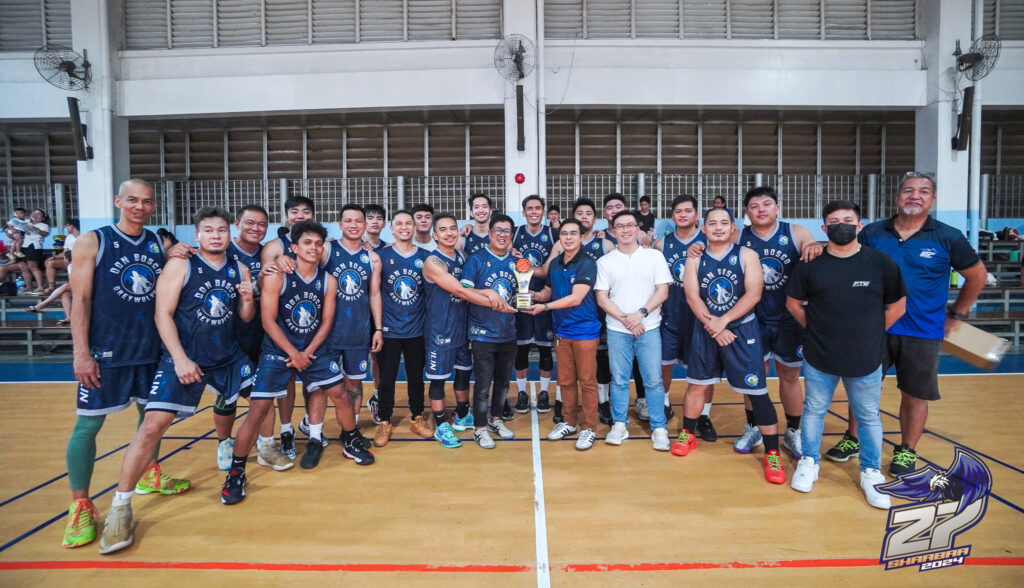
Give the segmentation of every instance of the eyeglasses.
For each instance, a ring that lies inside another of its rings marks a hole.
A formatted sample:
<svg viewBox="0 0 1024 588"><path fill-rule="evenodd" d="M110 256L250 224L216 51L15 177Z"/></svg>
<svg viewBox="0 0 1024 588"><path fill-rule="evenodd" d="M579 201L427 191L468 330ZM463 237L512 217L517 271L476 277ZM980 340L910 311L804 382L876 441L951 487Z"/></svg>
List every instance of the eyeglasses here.
<svg viewBox="0 0 1024 588"><path fill-rule="evenodd" d="M626 229L636 229L639 225L636 223L624 223L620 224L616 224L613 228L617 230Z"/></svg>
<svg viewBox="0 0 1024 588"><path fill-rule="evenodd" d="M561 230L560 235L565 236L576 236L576 237L580 236L580 232L578 231L562 231Z"/></svg>
<svg viewBox="0 0 1024 588"><path fill-rule="evenodd" d="M497 235L507 236L512 234L512 230L505 228L492 228L491 231Z"/></svg>

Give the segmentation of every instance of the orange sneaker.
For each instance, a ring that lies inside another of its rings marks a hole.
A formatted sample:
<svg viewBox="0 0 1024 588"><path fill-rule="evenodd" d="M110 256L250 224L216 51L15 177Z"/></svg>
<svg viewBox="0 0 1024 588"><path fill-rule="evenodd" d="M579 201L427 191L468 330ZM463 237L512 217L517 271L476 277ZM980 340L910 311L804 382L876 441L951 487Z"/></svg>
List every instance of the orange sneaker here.
<svg viewBox="0 0 1024 588"><path fill-rule="evenodd" d="M387 445L391 438L392 434L392 426L389 421L382 421L378 426L374 437L373 442L376 447L383 447Z"/></svg>
<svg viewBox="0 0 1024 588"><path fill-rule="evenodd" d="M423 416L417 416L410 422L410 431L422 438L428 439L432 439L434 435L434 431L426 421Z"/></svg>
<svg viewBox="0 0 1024 588"><path fill-rule="evenodd" d="M673 455L684 456L697 447L697 442L695 437L688 430L682 429L677 440L673 444L670 451Z"/></svg>
<svg viewBox="0 0 1024 588"><path fill-rule="evenodd" d="M782 465L781 456L778 451L773 449L768 451L764 454L764 466L765 478L768 482L776 484L784 484L786 479L785 472Z"/></svg>

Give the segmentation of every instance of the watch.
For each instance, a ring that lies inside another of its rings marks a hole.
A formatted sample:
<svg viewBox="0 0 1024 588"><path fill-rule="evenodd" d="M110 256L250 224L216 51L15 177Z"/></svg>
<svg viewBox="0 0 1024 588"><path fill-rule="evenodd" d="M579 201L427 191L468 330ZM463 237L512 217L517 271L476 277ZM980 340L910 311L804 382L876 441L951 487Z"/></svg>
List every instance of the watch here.
<svg viewBox="0 0 1024 588"><path fill-rule="evenodd" d="M645 307L641 307L637 310L645 317L649 316L649 311Z"/></svg>
<svg viewBox="0 0 1024 588"><path fill-rule="evenodd" d="M961 321L966 321L969 317L967 313L962 313L955 311L954 307L951 305L947 307L948 315L951 317Z"/></svg>

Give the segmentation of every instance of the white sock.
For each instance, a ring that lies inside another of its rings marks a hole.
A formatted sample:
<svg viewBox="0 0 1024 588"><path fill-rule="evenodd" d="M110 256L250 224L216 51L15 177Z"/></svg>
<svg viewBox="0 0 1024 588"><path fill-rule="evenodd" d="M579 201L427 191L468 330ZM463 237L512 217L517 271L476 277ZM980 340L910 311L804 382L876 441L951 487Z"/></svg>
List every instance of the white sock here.
<svg viewBox="0 0 1024 588"><path fill-rule="evenodd" d="M269 437L265 437L259 434L257 444L258 448L266 445L271 444L275 441L273 436Z"/></svg>
<svg viewBox="0 0 1024 588"><path fill-rule="evenodd" d="M598 394L600 403L604 403L609 401L609 392L610 384L598 384Z"/></svg>
<svg viewBox="0 0 1024 588"><path fill-rule="evenodd" d="M358 424L359 418L359 413L357 413L354 415L355 423Z"/></svg>
<svg viewBox="0 0 1024 588"><path fill-rule="evenodd" d="M712 405L712 403L708 402L706 402L703 406L702 413L701 411L701 416L709 416Z"/></svg>
<svg viewBox="0 0 1024 588"><path fill-rule="evenodd" d="M322 439L323 423L315 424L310 423L310 439Z"/></svg>
<svg viewBox="0 0 1024 588"><path fill-rule="evenodd" d="M518 378L517 376L516 380L519 392L527 392L527 378Z"/></svg>
<svg viewBox="0 0 1024 588"><path fill-rule="evenodd" d="M671 406L670 398L669 394L666 393L664 397L664 406L667 408Z"/></svg>
<svg viewBox="0 0 1024 588"><path fill-rule="evenodd" d="M551 378L549 377L540 377L540 388L538 392L548 392L550 386Z"/></svg>
<svg viewBox="0 0 1024 588"><path fill-rule="evenodd" d="M134 491L130 491L126 492L115 491L115 495L112 501L112 506L121 506L125 505L130 504Z"/></svg>
<svg viewBox="0 0 1024 588"><path fill-rule="evenodd" d="M556 393L555 395L556 401L561 402L562 400L561 387L556 385Z"/></svg>
<svg viewBox="0 0 1024 588"><path fill-rule="evenodd" d="M292 433L294 432L291 423L283 423L280 428L281 434L288 433Z"/></svg>

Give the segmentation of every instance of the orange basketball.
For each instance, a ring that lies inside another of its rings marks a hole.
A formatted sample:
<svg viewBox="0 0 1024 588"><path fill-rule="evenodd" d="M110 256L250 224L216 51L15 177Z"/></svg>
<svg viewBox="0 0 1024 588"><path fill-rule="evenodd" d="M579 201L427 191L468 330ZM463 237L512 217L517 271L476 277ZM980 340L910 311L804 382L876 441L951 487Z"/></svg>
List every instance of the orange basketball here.
<svg viewBox="0 0 1024 588"><path fill-rule="evenodd" d="M516 270L520 272L525 272L529 271L532 267L531 263L526 257L518 259L516 263Z"/></svg>

